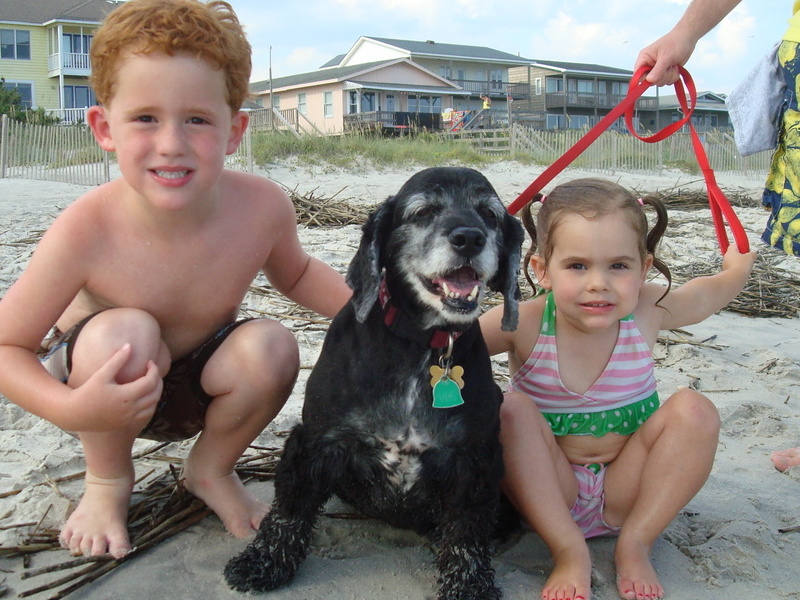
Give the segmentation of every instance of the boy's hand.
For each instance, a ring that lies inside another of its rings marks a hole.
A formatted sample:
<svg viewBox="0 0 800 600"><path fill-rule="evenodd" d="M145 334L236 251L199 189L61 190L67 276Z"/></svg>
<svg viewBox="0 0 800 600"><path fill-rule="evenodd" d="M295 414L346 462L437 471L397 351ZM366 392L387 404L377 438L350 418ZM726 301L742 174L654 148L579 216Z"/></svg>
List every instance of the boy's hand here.
<svg viewBox="0 0 800 600"><path fill-rule="evenodd" d="M117 383L117 375L129 359L131 354L131 346L126 344L116 352L86 381L72 391L69 420L77 422L77 427L62 427L71 431L108 431L127 428L137 421L141 421L143 427L152 416L162 392L163 382L157 366L153 360L148 361L146 373L139 378L127 383Z"/></svg>

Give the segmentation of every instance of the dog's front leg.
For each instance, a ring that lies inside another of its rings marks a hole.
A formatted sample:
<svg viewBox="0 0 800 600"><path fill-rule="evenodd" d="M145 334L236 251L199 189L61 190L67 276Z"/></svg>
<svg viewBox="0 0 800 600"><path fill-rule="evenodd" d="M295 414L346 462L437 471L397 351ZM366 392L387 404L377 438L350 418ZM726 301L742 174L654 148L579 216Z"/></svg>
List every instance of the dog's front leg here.
<svg viewBox="0 0 800 600"><path fill-rule="evenodd" d="M489 460L496 465L487 469L488 463L478 464L464 457L450 465L455 476L447 486L447 492L444 497L443 516L435 541L436 562L439 572L439 591L437 600L499 600L503 592L494 584L494 570L491 563L491 537L495 528L500 495L499 477L503 470L499 450L494 460Z"/></svg>
<svg viewBox="0 0 800 600"><path fill-rule="evenodd" d="M266 591L276 589L292 580L306 556L317 518L325 502L331 497L332 477L320 477L319 474L332 472L315 463L322 459L312 450L310 437L301 425L297 425L287 440L275 477L275 499L270 511L261 524L255 538L241 554L231 559L225 567L224 574L229 585L239 591Z"/></svg>

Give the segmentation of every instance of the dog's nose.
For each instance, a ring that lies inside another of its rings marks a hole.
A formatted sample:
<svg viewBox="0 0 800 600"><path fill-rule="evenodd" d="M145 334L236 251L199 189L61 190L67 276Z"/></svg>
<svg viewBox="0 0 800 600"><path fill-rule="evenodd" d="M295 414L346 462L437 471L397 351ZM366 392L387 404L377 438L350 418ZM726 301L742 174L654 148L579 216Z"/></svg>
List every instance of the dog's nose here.
<svg viewBox="0 0 800 600"><path fill-rule="evenodd" d="M486 241L486 237L481 229L474 227L457 227L450 232L448 239L452 247L460 254L467 257L471 257L476 255L484 248Z"/></svg>

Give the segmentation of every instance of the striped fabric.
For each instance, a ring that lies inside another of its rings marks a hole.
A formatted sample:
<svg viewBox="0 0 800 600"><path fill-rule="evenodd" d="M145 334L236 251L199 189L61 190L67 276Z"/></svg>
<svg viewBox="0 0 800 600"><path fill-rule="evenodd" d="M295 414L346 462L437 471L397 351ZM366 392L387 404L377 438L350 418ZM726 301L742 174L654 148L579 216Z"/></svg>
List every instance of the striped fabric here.
<svg viewBox="0 0 800 600"><path fill-rule="evenodd" d="M528 360L512 377L509 384L509 389L526 393L532 398L543 413L559 414L576 413L596 413L630 405L653 396L656 391L656 384L652 353L635 323L632 314L621 319L617 344L605 369L595 383L583 394L574 393L565 387L559 375L555 333L555 305L552 292L547 295L539 338Z"/></svg>

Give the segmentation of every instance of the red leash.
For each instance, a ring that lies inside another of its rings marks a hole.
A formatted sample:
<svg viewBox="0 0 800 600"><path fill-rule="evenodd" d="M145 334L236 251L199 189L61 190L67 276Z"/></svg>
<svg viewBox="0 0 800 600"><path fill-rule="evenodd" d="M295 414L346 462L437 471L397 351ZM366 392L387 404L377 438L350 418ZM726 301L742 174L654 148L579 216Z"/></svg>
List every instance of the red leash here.
<svg viewBox="0 0 800 600"><path fill-rule="evenodd" d="M740 252L744 253L749 252L749 242L742 226L726 197L717 184L701 141L691 122L691 115L696 105L697 94L693 80L685 68L679 67L681 79L677 80L674 85L677 97L685 117L649 137L642 137L637 134L633 125L633 115L635 103L651 84L644 79L644 75L649 71L649 67L641 67L630 81L627 96L571 148L537 177L508 207L509 214L515 214L553 179L559 173L571 163L623 114L628 129L632 135L647 143L653 143L663 140L687 124L691 132L693 147L706 182L710 207L716 235L723 255L730 244L724 222L727 222ZM683 82L685 82L690 97L691 105L687 103Z"/></svg>

